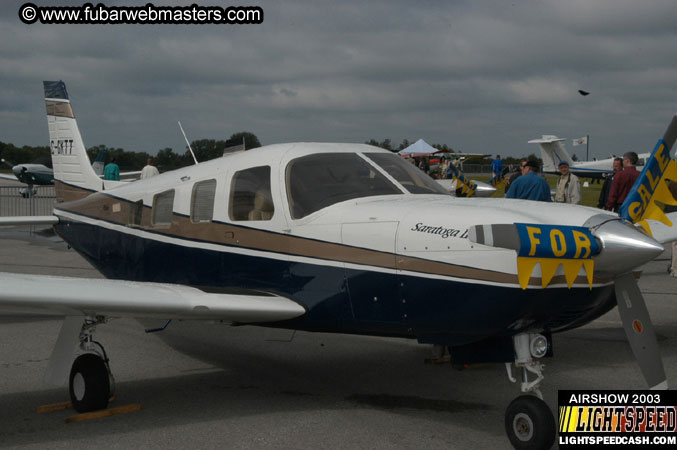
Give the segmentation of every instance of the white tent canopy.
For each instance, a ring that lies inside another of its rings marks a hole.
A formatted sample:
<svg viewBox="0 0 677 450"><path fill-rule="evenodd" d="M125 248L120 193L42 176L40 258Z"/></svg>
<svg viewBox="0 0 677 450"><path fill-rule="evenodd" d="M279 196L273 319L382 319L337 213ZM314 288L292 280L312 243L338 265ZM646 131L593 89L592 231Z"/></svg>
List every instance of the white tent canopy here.
<svg viewBox="0 0 677 450"><path fill-rule="evenodd" d="M410 155L414 156L419 155L429 155L439 150L431 146L422 139L420 139L408 147L398 152L399 154L404 155Z"/></svg>

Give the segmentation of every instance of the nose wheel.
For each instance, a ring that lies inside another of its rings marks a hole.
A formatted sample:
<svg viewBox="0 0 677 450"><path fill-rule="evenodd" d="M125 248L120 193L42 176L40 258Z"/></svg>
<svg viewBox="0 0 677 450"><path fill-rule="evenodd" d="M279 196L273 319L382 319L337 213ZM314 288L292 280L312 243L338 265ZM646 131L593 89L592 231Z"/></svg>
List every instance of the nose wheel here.
<svg viewBox="0 0 677 450"><path fill-rule="evenodd" d="M544 377L543 373L544 365L537 360L546 355L549 343L546 338L539 334L531 334L523 333L513 337L513 342L515 353L515 366L520 369L522 373L520 388L523 393L530 393L534 395L522 395L514 399L509 405L505 413L505 427L506 433L513 447L518 450L538 450L551 448L555 441L556 429L555 419L547 404L543 401L539 386ZM516 383L517 379L513 377L510 363L506 363L507 374L510 381Z"/></svg>
<svg viewBox="0 0 677 450"><path fill-rule="evenodd" d="M513 400L506 410L505 417L505 429L509 439L515 449L522 450L534 450L547 449L551 448L555 440L555 431L556 427L553 415L545 402L537 397L530 395L522 395Z"/></svg>

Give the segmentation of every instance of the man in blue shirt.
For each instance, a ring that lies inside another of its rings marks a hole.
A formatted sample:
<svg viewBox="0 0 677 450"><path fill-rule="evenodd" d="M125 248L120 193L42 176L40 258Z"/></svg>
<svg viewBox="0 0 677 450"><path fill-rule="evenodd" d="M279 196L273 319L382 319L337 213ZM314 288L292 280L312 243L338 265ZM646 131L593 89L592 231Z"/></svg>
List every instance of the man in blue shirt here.
<svg viewBox="0 0 677 450"><path fill-rule="evenodd" d="M522 170L522 175L513 182L511 184L505 198L511 198L533 200L551 202L550 188L547 182L537 174L538 170L538 163L535 161L527 161Z"/></svg>
<svg viewBox="0 0 677 450"><path fill-rule="evenodd" d="M494 177L495 177L499 176L502 172L502 162L500 158L500 155L496 155L496 159L492 161L491 165L491 169L493 173Z"/></svg>

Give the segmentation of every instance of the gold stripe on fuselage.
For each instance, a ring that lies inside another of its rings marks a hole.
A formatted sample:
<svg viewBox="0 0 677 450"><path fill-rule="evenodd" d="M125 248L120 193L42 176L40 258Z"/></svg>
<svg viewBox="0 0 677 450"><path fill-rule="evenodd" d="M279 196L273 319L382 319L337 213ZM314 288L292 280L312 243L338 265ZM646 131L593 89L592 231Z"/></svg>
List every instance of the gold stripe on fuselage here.
<svg viewBox="0 0 677 450"><path fill-rule="evenodd" d="M381 251L350 246L342 244L283 234L233 224L217 222L203 222L195 223L188 217L174 213L171 224L154 226L151 222L151 207L141 207L141 221L133 225L134 202L112 196L103 192L92 193L81 188L63 183L58 181L60 196L74 201L59 204L58 208L69 212L120 225L149 231L174 238L196 240L210 243L316 259L370 266L394 270L398 270L505 284L518 285L517 275L498 272L429 260ZM560 275L553 278L551 284L566 283L565 277ZM575 283L587 284L588 279L584 276L578 276ZM531 278L529 285L541 286L540 278ZM598 283L606 280L594 280ZM61 188L68 186L67 190Z"/></svg>

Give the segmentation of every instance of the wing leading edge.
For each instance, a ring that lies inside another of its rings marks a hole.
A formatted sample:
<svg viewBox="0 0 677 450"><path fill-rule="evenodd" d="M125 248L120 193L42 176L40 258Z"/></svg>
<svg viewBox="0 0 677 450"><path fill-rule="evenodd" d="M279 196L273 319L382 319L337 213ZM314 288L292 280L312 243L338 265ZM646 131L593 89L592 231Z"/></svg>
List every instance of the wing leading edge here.
<svg viewBox="0 0 677 450"><path fill-rule="evenodd" d="M259 295L220 293L208 293L196 288L180 285L101 279L91 279L5 273L0 273L0 309L16 312L35 312L59 315L101 315L114 317L196 319L222 320L231 322L248 323L273 322L295 318L305 313L305 309L296 302L283 297L263 293Z"/></svg>

